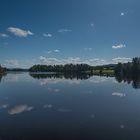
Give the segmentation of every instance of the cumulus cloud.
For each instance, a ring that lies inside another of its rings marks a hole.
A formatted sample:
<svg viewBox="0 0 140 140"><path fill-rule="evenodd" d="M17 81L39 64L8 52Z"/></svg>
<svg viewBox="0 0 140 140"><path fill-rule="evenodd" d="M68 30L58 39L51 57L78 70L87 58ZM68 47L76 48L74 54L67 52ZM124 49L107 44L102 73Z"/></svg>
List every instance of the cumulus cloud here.
<svg viewBox="0 0 140 140"><path fill-rule="evenodd" d="M8 35L4 33L0 33L0 37L6 38L10 37Z"/></svg>
<svg viewBox="0 0 140 140"><path fill-rule="evenodd" d="M108 60L98 58L88 59L82 59L78 57L71 57L60 59L52 57L50 57L40 56L39 61L40 59L41 64L50 65L58 65L62 64L61 65L69 64L73 63L71 64L87 64L93 66L103 65L112 64L116 64L120 62L120 63L124 63L131 62L132 60L131 58L123 57L119 57Z"/></svg>
<svg viewBox="0 0 140 140"><path fill-rule="evenodd" d="M112 61L112 63L116 64L119 63L125 63L133 61L132 60L132 58L120 57L116 57L118 58L113 58Z"/></svg>
<svg viewBox="0 0 140 140"><path fill-rule="evenodd" d="M56 58L48 58L43 56L39 56L41 57L39 58L41 63L44 64L50 65L61 64L61 61Z"/></svg>
<svg viewBox="0 0 140 140"><path fill-rule="evenodd" d="M105 60L101 59L94 58L96 59L88 59L82 60L81 58L77 57L70 57L63 59L52 58L48 57L40 56L40 62L43 64L49 65L53 65L62 64L62 65L67 64L71 64L69 63L76 64L82 64L97 65L102 65L107 64L109 63Z"/></svg>
<svg viewBox="0 0 140 140"><path fill-rule="evenodd" d="M52 37L52 34L48 33L49 34L44 33L43 36L46 37L50 37L48 38Z"/></svg>
<svg viewBox="0 0 140 140"><path fill-rule="evenodd" d="M124 44L121 44L117 45L113 45L112 48L114 49L118 49L125 48L127 46Z"/></svg>
<svg viewBox="0 0 140 140"><path fill-rule="evenodd" d="M11 60L5 60L6 63L3 65L10 67L18 67L19 65L19 64L18 60L14 60L10 59Z"/></svg>
<svg viewBox="0 0 140 140"><path fill-rule="evenodd" d="M106 60L97 58L93 58L95 59L91 59L87 60L86 64L87 62L87 64L95 66L100 65L105 65L110 63Z"/></svg>
<svg viewBox="0 0 140 140"><path fill-rule="evenodd" d="M18 105L9 110L8 112L10 115L14 115L19 114L24 112L28 112L32 110L33 110L34 107L30 106L29 106L25 104L26 105Z"/></svg>
<svg viewBox="0 0 140 140"><path fill-rule="evenodd" d="M59 29L58 32L60 33L71 32L73 30L67 29Z"/></svg>
<svg viewBox="0 0 140 140"><path fill-rule="evenodd" d="M16 36L21 37L27 37L29 35L33 35L33 33L32 32L28 30L24 30L19 28L13 27L9 27L8 30L10 32Z"/></svg>

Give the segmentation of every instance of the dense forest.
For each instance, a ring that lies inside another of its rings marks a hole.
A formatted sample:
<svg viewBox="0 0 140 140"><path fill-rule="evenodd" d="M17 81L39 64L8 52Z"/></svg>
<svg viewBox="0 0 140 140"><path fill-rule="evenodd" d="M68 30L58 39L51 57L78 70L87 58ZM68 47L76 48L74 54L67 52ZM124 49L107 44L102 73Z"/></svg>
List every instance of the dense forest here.
<svg viewBox="0 0 140 140"><path fill-rule="evenodd" d="M140 75L140 58L136 57L137 58L133 58L132 62L124 63L125 64L119 63L117 64L115 68L115 74L119 75L130 76L135 76Z"/></svg>
<svg viewBox="0 0 140 140"><path fill-rule="evenodd" d="M115 74L116 80L119 82L123 82L121 81L126 82L129 84L133 83L132 84L132 86L135 88L140 88L140 58L136 57L137 58L133 58L132 62L124 63L125 64L119 63L117 64L115 68Z"/></svg>
<svg viewBox="0 0 140 140"><path fill-rule="evenodd" d="M67 72L71 73L75 72L79 72L92 71L93 68L91 68L93 67L86 64L67 64L65 65L36 65L32 66L29 70L31 72L58 72L62 73L60 72L64 73Z"/></svg>
<svg viewBox="0 0 140 140"><path fill-rule="evenodd" d="M56 65L35 65L28 69L22 69L18 68L12 69L7 69L0 66L0 74L5 73L7 71L21 71L38 72L51 72L64 73L68 72L66 73L82 72L86 72L95 74L97 73L102 74L106 72L106 73L110 73L111 72L115 74L115 75L132 76L136 75L140 75L140 58L138 57L134 58L133 58L132 62L124 63L113 64L100 66L91 66L87 64L74 64Z"/></svg>
<svg viewBox="0 0 140 140"><path fill-rule="evenodd" d="M2 78L4 75L6 75L6 68L3 68L0 64L0 83Z"/></svg>
<svg viewBox="0 0 140 140"><path fill-rule="evenodd" d="M41 78L50 78L52 77L59 78L74 79L72 78L81 79L87 79L91 76L93 75L106 76L111 76L115 77L118 82L127 82L128 84L132 83L133 87L136 88L140 88L140 58L138 57L132 59L132 62L124 63L112 64L100 66L92 66L85 64L75 64L57 65L35 65L28 69L23 69L19 68L9 69L3 68L0 64L0 81L5 74L6 76L6 71L8 72L13 71L22 72L29 71L30 76L40 79ZM47 72L46 74L44 73L43 75L39 72Z"/></svg>
<svg viewBox="0 0 140 140"><path fill-rule="evenodd" d="M0 74L4 74L6 72L6 68L3 68L0 64Z"/></svg>
<svg viewBox="0 0 140 140"><path fill-rule="evenodd" d="M136 75L140 74L140 58L136 57L137 58L133 58L132 62L124 63L124 64L122 63L114 64L99 66L91 66L87 64L74 64L58 65L36 65L32 66L29 70L31 72L64 72L62 73L69 72L89 72L93 73L93 72L101 74L105 72L111 72L111 71L115 73L115 74L128 75Z"/></svg>

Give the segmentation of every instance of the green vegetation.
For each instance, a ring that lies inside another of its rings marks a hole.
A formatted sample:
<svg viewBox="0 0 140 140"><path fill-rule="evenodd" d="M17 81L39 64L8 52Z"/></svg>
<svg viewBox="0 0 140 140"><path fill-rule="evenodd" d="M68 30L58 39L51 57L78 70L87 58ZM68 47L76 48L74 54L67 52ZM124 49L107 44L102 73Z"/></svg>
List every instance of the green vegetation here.
<svg viewBox="0 0 140 140"><path fill-rule="evenodd" d="M6 75L6 68L1 67L1 64L0 67L0 83L2 78L4 75Z"/></svg>
<svg viewBox="0 0 140 140"><path fill-rule="evenodd" d="M3 68L0 64L0 74L4 74L6 72L6 68Z"/></svg>
<svg viewBox="0 0 140 140"><path fill-rule="evenodd" d="M133 58L132 62L124 63L125 64L119 63L117 65L113 64L100 66L91 66L87 64L75 64L57 65L35 65L33 66L29 69L19 69L21 68L10 69L2 68L0 65L0 74L5 73L7 71L21 71L38 72L48 72L65 73L83 73L99 75L105 75L109 76L118 75L130 77L140 75L140 58L136 57L137 58Z"/></svg>
<svg viewBox="0 0 140 140"><path fill-rule="evenodd" d="M86 64L75 64L77 65L71 64L67 64L65 65L52 65L54 66L50 65L36 65L32 66L29 70L31 72L53 72L64 73L68 72L66 73L70 72L68 73L79 72L92 72L93 69L92 66L90 66Z"/></svg>
<svg viewBox="0 0 140 140"><path fill-rule="evenodd" d="M108 70L104 69L102 70L93 70L93 74L108 75L114 75L114 70Z"/></svg>
<svg viewBox="0 0 140 140"><path fill-rule="evenodd" d="M115 74L119 75L128 76L135 76L140 75L140 58L136 57L137 58L133 58L132 62L124 63L125 64L119 63L117 64L115 68Z"/></svg>
<svg viewBox="0 0 140 140"><path fill-rule="evenodd" d="M140 88L140 58L136 57L137 58L133 58L132 62L124 63L126 64L119 63L116 65L115 70L115 74L116 80L119 82L123 82L121 81L126 82L129 84L132 83L132 86L135 88Z"/></svg>
<svg viewBox="0 0 140 140"><path fill-rule="evenodd" d="M54 66L50 65L36 65L32 66L29 70L31 72L50 72L65 73L85 73L90 74L101 75L105 75L110 76L114 75L114 65L99 66L95 66L95 67L85 64L75 64L77 65L71 64L68 64L64 65L52 65Z"/></svg>

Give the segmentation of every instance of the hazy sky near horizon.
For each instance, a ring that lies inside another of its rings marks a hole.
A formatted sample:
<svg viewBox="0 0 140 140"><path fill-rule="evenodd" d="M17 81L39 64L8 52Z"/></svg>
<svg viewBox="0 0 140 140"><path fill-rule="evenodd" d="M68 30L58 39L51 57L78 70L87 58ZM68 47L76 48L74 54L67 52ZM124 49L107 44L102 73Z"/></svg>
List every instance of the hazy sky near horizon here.
<svg viewBox="0 0 140 140"><path fill-rule="evenodd" d="M140 50L140 0L0 0L0 64L7 67L29 67L34 64L54 64L77 63L86 63L92 65L98 65L112 63L132 61L131 60L132 57L139 56Z"/></svg>

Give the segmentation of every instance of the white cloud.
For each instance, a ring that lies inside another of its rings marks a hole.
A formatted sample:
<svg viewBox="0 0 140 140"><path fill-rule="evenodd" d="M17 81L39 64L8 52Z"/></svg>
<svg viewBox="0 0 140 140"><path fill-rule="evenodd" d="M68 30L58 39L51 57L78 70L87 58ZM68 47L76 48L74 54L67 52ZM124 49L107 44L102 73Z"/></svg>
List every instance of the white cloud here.
<svg viewBox="0 0 140 140"><path fill-rule="evenodd" d="M93 66L98 65L102 65L107 64L109 63L105 60L101 59L94 58L96 59L88 59L82 60L81 58L77 57L70 57L63 59L52 58L48 57L40 56L40 60L42 64L51 65L58 65L56 64L60 65L59 64L65 65L63 64L71 64L69 63L76 64L84 64L95 65Z"/></svg>
<svg viewBox="0 0 140 140"><path fill-rule="evenodd" d="M8 35L4 33L0 33L0 37L6 38L10 37Z"/></svg>
<svg viewBox="0 0 140 140"><path fill-rule="evenodd" d="M132 60L132 58L120 57L116 57L118 58L114 58L111 60L113 61L111 62L116 64L120 62L121 63L125 63L133 61Z"/></svg>
<svg viewBox="0 0 140 140"><path fill-rule="evenodd" d="M62 64L63 65L72 63L73 64L87 64L93 66L103 65L112 64L116 64L120 62L123 63L131 62L132 60L132 58L123 57L119 57L107 60L98 58L88 59L82 59L78 57L71 57L60 59L52 57L50 57L40 56L39 61L40 59L41 64L50 65L58 65Z"/></svg>
<svg viewBox="0 0 140 140"><path fill-rule="evenodd" d="M25 104L26 105L18 105L8 111L8 112L10 115L14 115L19 114L24 112L28 112L32 110L33 110L34 107L30 106L29 106Z"/></svg>
<svg viewBox="0 0 140 140"><path fill-rule="evenodd" d="M9 27L8 30L10 32L16 36L21 37L27 37L29 35L33 35L33 33L31 31L27 30L27 31L19 28L13 27Z"/></svg>
<svg viewBox="0 0 140 140"><path fill-rule="evenodd" d="M54 50L50 50L46 52L49 54L54 53L59 53L61 51L57 49Z"/></svg>
<svg viewBox="0 0 140 140"><path fill-rule="evenodd" d="M118 49L125 48L127 46L124 44L121 44L117 45L113 45L112 48L114 49Z"/></svg>
<svg viewBox="0 0 140 140"><path fill-rule="evenodd" d="M52 34L48 33L49 34L44 33L43 36L46 37L50 37L48 38L52 37Z"/></svg>
<svg viewBox="0 0 140 140"><path fill-rule="evenodd" d="M19 65L19 64L18 60L14 60L10 59L11 60L5 60L6 63L3 65L10 67L18 67Z"/></svg>
<svg viewBox="0 0 140 140"><path fill-rule="evenodd" d="M120 16L124 16L125 14L126 13L122 12L121 11Z"/></svg>
<svg viewBox="0 0 140 140"><path fill-rule="evenodd" d="M61 33L67 32L71 32L73 30L67 29L59 29L58 32Z"/></svg>
<svg viewBox="0 0 140 140"><path fill-rule="evenodd" d="M59 53L61 51L57 49L52 51L55 51L53 52Z"/></svg>
<svg viewBox="0 0 140 140"><path fill-rule="evenodd" d="M61 61L55 58L49 58L42 56L40 56L40 62L43 64L50 65L61 64Z"/></svg>

